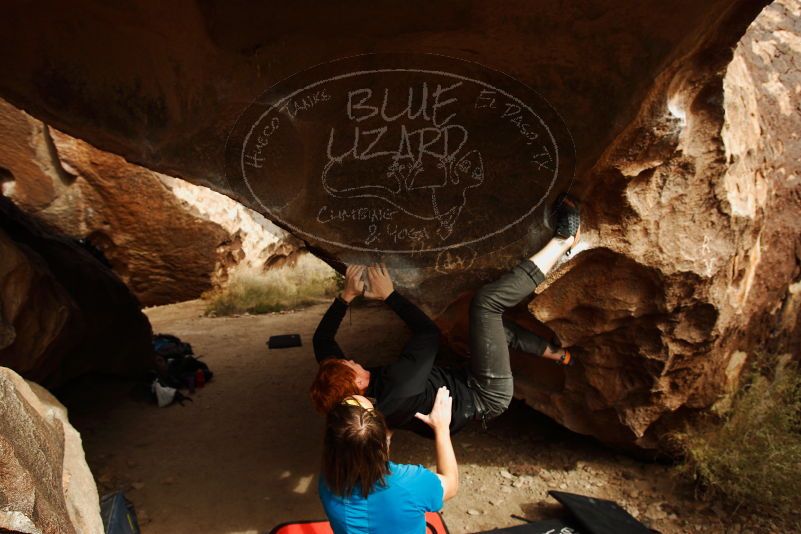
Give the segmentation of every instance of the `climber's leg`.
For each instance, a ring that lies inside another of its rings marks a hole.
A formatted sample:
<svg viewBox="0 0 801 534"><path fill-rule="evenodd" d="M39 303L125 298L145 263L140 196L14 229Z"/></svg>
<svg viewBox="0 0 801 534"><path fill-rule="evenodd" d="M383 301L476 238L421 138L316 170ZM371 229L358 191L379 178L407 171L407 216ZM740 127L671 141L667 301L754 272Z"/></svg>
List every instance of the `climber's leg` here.
<svg viewBox="0 0 801 534"><path fill-rule="evenodd" d="M556 236L531 258L523 261L496 281L484 285L473 297L470 310L470 341L471 355L469 384L474 391L481 418L489 419L501 414L508 407L513 395L513 380L507 342L507 334L502 315L505 310L517 304L532 293L536 286L543 281L545 275L574 244L578 236L578 224L575 224L575 234L567 237ZM572 217L578 217L577 204L571 199L562 199L562 203L557 208L557 230L571 227L564 221L575 222ZM531 338L525 339L534 345ZM567 203L569 209L563 207Z"/></svg>
<svg viewBox="0 0 801 534"><path fill-rule="evenodd" d="M545 358L563 365L573 365L573 360L572 353L561 346L555 337L550 342L534 333L509 320L503 319L503 323L506 336L507 344L509 348Z"/></svg>
<svg viewBox="0 0 801 534"><path fill-rule="evenodd" d="M513 383L506 332L502 315L505 310L517 304L523 299L529 296L544 277L542 271L530 260L525 260L497 280L485 285L477 291L472 300L470 310L470 348L471 352L470 373L470 386L475 392L480 410L487 419L495 417L505 411L511 401L513 393Z"/></svg>
<svg viewBox="0 0 801 534"><path fill-rule="evenodd" d="M511 349L520 351L538 356L544 356L549 347L548 343L545 339L509 320L503 318L503 323L507 345Z"/></svg>

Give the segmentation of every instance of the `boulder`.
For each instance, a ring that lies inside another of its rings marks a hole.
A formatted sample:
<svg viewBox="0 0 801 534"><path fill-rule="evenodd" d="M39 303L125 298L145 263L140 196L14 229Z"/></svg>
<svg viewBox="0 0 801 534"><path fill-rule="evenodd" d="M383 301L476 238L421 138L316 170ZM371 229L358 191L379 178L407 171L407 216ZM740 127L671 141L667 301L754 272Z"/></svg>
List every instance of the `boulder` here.
<svg viewBox="0 0 801 534"><path fill-rule="evenodd" d="M739 244L730 285L719 290L726 293L732 305L730 312L745 316L746 331L769 332L767 348L771 353L801 353L801 299L801 278L799 236L801 232L801 175L799 127L799 111L801 107L801 73L796 67L801 49L801 2L790 0L780 0L768 6L752 24L737 47L724 79L725 122L721 133L728 165L724 179L726 196L736 216L750 223L750 231L741 237L746 246Z"/></svg>
<svg viewBox="0 0 801 534"><path fill-rule="evenodd" d="M664 434L694 411L707 408L735 382L745 355L768 343L777 351L798 339L798 125L796 75L798 3L778 0L757 18L767 1L658 2L593 0L569 7L549 1L507 2L500 8L480 2L319 5L308 11L294 5L260 4L246 9L219 2L120 9L86 1L72 10L33 8L13 1L0 25L0 41L10 53L0 58L0 95L56 128L147 167L209 187L237 199L303 239L314 253L341 269L344 262L383 258L390 263L399 286L439 319L455 348L467 334L462 326L470 292L540 247L551 235L547 207L559 191L569 188L584 204L583 244L513 316L573 347L582 363L566 370L515 354L517 394L570 428L618 445L655 448ZM545 188L531 178L544 164L510 128L535 145L548 136L498 95L508 85L507 99L525 94L560 141L544 147L559 184ZM426 145L466 131L486 144L456 158L444 150L438 166L406 161L406 152L433 153ZM460 76L458 116L474 121L470 129L434 112L449 104L440 79L450 58ZM383 168L386 150L371 151L384 131L376 121L397 124L397 117L408 117L409 130L394 129L395 159ZM351 145L318 128L330 123L355 134ZM426 72L419 57L390 54L399 50L439 54ZM415 65L408 84L409 104L404 110L402 69L406 59ZM427 122L439 126L437 140L423 141ZM234 169L263 170L253 184ZM363 87L347 84L356 76L368 76ZM494 110L492 128L478 127ZM417 132L419 143L409 143L409 131ZM518 220L499 233L500 222ZM350 184L349 175L371 180ZM353 58L366 51L384 55ZM413 115L422 101L431 106ZM391 253L388 242L404 244ZM335 77L337 64L348 68Z"/></svg>
<svg viewBox="0 0 801 534"><path fill-rule="evenodd" d="M0 528L5 532L32 534L102 534L104 530L101 518L97 487L85 459L80 435L69 422L66 409L45 389L35 383L27 382L10 369L0 367L0 470L4 482L0 486Z"/></svg>
<svg viewBox="0 0 801 534"><path fill-rule="evenodd" d="M70 379L92 371L116 374L132 374L144 372L152 367L151 328L136 299L118 277L85 248L70 238L57 235L16 208L10 200L0 196L0 364L13 369L24 377L53 388Z"/></svg>
<svg viewBox="0 0 801 534"><path fill-rule="evenodd" d="M308 255L308 251L302 241L274 224L262 215L229 198L206 187L196 185L181 179L160 174L159 179L181 203L184 208L200 219L207 220L219 225L229 233L229 237L222 246L218 248L218 257L212 277L212 282L215 288L223 288L231 278L239 274L257 276L268 271L286 266L304 269L329 269L326 265L312 255ZM304 262L297 262L301 257L305 257Z"/></svg>
<svg viewBox="0 0 801 534"><path fill-rule="evenodd" d="M142 165L221 190L226 188L224 161L225 140L241 111L272 85L314 65L357 54L403 50L439 54L474 61L501 71L535 89L562 115L575 139L579 173L588 170L635 114L664 67L695 52L711 36L721 31L726 39L713 52L723 52L735 42L767 1L675 0L654 5L630 0L593 0L567 7L545 0L505 2L502 10L479 1L450 0L433 6L421 0L399 4L387 1L345 6L315 5L307 10L292 4L264 3L254 6L234 5L221 1L118 8L83 0L67 11L53 0L33 10L24 0L10 2L0 28L0 42L9 53L0 58L0 66L6 74L0 82L0 92L11 102L54 127Z"/></svg>
<svg viewBox="0 0 801 534"><path fill-rule="evenodd" d="M83 239L101 251L112 267L146 307L198 298L204 291L224 285L235 269L257 272L291 262L305 252L303 244L259 214L214 191L140 167L49 127L0 99L0 166L3 170L3 193L23 209L66 235Z"/></svg>
<svg viewBox="0 0 801 534"><path fill-rule="evenodd" d="M218 248L225 247L231 235L218 225L189 213L161 181L157 173L129 163L121 157L98 150L86 143L50 128L5 102L0 102L0 120L4 127L0 136L0 165L7 170L5 193L27 212L35 215L52 227L71 237L82 238L102 252L112 268L132 290L144 305L154 305L193 299L212 287L212 275L218 261Z"/></svg>
<svg viewBox="0 0 801 534"><path fill-rule="evenodd" d="M798 303L801 249L801 144L798 137L801 81L792 61L801 54L801 5L796 1L780 0L767 7L748 28L726 66L713 56L700 56L669 73L635 119L592 170L583 192L587 216L584 250L558 270L528 306L533 315L557 333L564 343L575 347L583 365L567 370L557 392L530 386L524 378L517 386L520 392L533 406L577 431L592 434L608 442L657 448L663 435L694 411L709 407L736 385L746 357L758 350L776 354L797 350L799 342Z"/></svg>

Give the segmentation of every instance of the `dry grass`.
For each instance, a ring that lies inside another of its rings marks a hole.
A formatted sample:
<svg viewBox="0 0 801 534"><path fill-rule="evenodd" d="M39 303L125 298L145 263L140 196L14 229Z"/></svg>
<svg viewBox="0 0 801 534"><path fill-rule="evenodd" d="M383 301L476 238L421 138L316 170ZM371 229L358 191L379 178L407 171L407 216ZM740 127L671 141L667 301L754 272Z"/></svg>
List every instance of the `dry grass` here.
<svg viewBox="0 0 801 534"><path fill-rule="evenodd" d="M260 314L300 308L332 297L339 290L341 276L332 270L293 268L288 267L274 270L261 274L234 274L225 289L211 293L205 297L207 301L206 314L212 316L227 316L247 313Z"/></svg>
<svg viewBox="0 0 801 534"><path fill-rule="evenodd" d="M685 461L681 468L682 473L690 476L707 497L719 499L737 508L743 507L779 517L801 510L801 375L796 364L776 365L777 360L773 359L773 369L762 365L753 370L748 381L734 397L730 406L719 422L696 428L681 437L686 455Z"/></svg>

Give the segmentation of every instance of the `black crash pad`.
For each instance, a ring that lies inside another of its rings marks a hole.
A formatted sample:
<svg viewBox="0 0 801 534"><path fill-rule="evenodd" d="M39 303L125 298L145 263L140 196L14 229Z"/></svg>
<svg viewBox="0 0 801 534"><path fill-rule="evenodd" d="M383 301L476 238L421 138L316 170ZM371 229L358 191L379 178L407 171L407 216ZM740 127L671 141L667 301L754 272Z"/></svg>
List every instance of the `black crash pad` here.
<svg viewBox="0 0 801 534"><path fill-rule="evenodd" d="M572 525L560 520L543 520L515 526L487 531L483 532L487 534L553 534L583 534Z"/></svg>
<svg viewBox="0 0 801 534"><path fill-rule="evenodd" d="M587 534L652 534L651 530L637 520L615 502L581 495L556 491L549 491L549 494L562 504L570 513L581 530Z"/></svg>

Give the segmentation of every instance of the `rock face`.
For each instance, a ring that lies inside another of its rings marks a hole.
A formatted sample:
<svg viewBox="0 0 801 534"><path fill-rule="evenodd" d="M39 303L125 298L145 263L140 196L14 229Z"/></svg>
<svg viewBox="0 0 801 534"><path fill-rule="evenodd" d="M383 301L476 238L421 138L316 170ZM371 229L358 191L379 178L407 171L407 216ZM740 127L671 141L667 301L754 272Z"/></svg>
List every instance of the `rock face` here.
<svg viewBox="0 0 801 534"><path fill-rule="evenodd" d="M205 220L212 221L226 230L230 236L225 245L217 251L221 253L218 259L212 279L215 287L221 287L236 273L257 275L275 268L298 265L298 259L308 253L303 242L277 226L260 214L227 197L201 186L197 186L180 179L159 174L160 180L183 205L192 213ZM327 268L328 267L312 255L304 260L304 264L311 268Z"/></svg>
<svg viewBox="0 0 801 534"><path fill-rule="evenodd" d="M4 50L14 51L0 59L4 76L0 88L7 99L60 130L89 139L94 145L164 172L223 188L225 139L239 113L268 87L310 66L354 54L398 50L445 54L489 65L534 88L563 115L574 136L582 172L587 170L637 111L640 102L665 64L692 51L699 41L729 22L732 45L766 2L678 0L651 6L636 1L594 0L568 8L543 0L506 2L502 11L482 2L448 1L432 7L428 2L360 4L347 7L317 5L308 13L294 5L273 3L235 8L221 1L118 10L87 0L66 11L55 1L34 11L23 1L8 3L0 37ZM98 48L97 42L116 43ZM185 31L170 31L178 25Z"/></svg>
<svg viewBox="0 0 801 534"><path fill-rule="evenodd" d="M103 252L114 270L145 305L157 305L197 298L206 290L224 284L234 270L259 271L284 264L304 252L302 243L257 213L228 198L207 189L129 163L121 157L101 151L84 142L52 129L4 101L0 101L0 166L3 170L3 193L27 211L68 236L84 239Z"/></svg>
<svg viewBox="0 0 801 534"><path fill-rule="evenodd" d="M102 534L104 530L100 514L99 498L94 479L85 460L80 434L69 424L66 410L48 391L34 383L28 383L10 369L0 367L0 471L3 475L3 483L0 487L0 529L16 533L35 534Z"/></svg>
<svg viewBox="0 0 801 534"><path fill-rule="evenodd" d="M98 261L92 254L72 240L55 235L22 213L8 199L0 197L0 327L0 364L11 368L27 378L52 388L89 371L119 374L143 372L152 367L151 329L147 318L141 313L139 303L120 279Z"/></svg>
<svg viewBox="0 0 801 534"><path fill-rule="evenodd" d="M799 143L801 78L793 65L801 53L801 3L781 0L767 7L743 36L723 76L718 74L721 64L701 58L668 71L649 103L593 169L583 191L589 219L585 250L555 275L554 281L531 302L529 309L567 344L577 346L584 365L566 373L561 391L549 392L519 384L519 390L535 407L574 428L609 441L657 447L660 435L691 410L708 407L735 385L747 354L759 349L777 354L797 349L801 237L801 147Z"/></svg>
<svg viewBox="0 0 801 534"><path fill-rule="evenodd" d="M67 235L83 238L103 252L115 272L123 279L144 305L154 305L196 298L204 291L212 287L212 275L218 261L218 248L227 245L230 235L218 225L190 214L161 182L158 174L127 162L121 157L100 151L83 142L52 129L6 103L0 103L0 121L3 125L0 141L0 165L7 170L5 193L27 212L34 214Z"/></svg>
<svg viewBox="0 0 801 534"><path fill-rule="evenodd" d="M725 120L722 134L728 166L724 179L727 196L735 215L750 222L750 231L743 238L750 247L747 255L739 249L735 259L738 268L729 290L729 300L739 313L751 319L746 328L763 331L772 330L768 345L771 352L789 351L794 354L801 352L801 299L801 280L799 238L801 234L801 141L799 134L801 102L801 73L797 67L801 46L801 1L782 0L771 4L754 22L737 48L724 80Z"/></svg>
<svg viewBox="0 0 801 534"><path fill-rule="evenodd" d="M406 152L428 153L422 118L436 125L437 143L462 124L408 110L444 88L417 83L406 114L402 103L381 107L379 96L404 86L398 81L388 88L378 76L347 92L308 91L293 101L288 95L292 79L259 101L266 89L309 66L364 52L431 52L488 65L533 88L558 112L575 145L575 177L570 188L586 205L582 248L541 287L529 308L516 311L519 320L554 332L583 359L577 368L540 370L540 363L516 354L518 395L572 429L618 444L656 448L663 433L694 410L706 408L736 380L745 355L770 339L774 350L785 350L798 336L798 81L791 62L798 57L798 1L778 0L745 32L767 1L647 2L594 0L571 7L544 1L504 3L502 9L479 2L429 4L380 2L356 7L315 6L312 16L290 4L237 9L219 1L121 10L86 0L75 9L31 9L23 1L7 6L0 41L11 52L0 57L0 95L55 127L150 168L208 186L241 201L302 236L314 252L332 263L377 256L372 248L350 253L356 234L367 246L375 233L401 240L420 234L410 227L392 229L392 210L443 223L446 244L456 242L462 229L436 199L446 185L464 210L457 216L471 228L494 223L528 202L531 168L514 165L524 145L503 152L507 130L475 130L493 147L492 159L463 153L430 166L404 160ZM440 319L454 347L467 335L460 326L471 291L537 248L549 238L546 204L487 249L445 248L438 254L386 254L399 285ZM412 143L401 133L393 164L366 183L346 183L352 160L367 161L382 130L370 121L393 123L407 115L420 143ZM231 180L231 131L257 146L241 155L241 168L291 160L296 170L270 187ZM504 102L494 88L487 92L459 87L473 98L456 111L477 119L476 109L495 110L533 143L546 137ZM358 125L353 151L332 141L327 147L331 166L316 168L319 153L304 153L329 112ZM243 110L272 112L280 104L280 113L254 130L237 130ZM335 241L306 234L301 226L331 221ZM487 181L490 173L519 177L520 189ZM320 186L334 199L326 211L306 200L318 197ZM415 195L428 193L425 212L416 211ZM549 189L530 201L551 200L558 191ZM366 57L364 72L382 71ZM348 96L338 110L328 104ZM370 198L362 209L353 198Z"/></svg>

